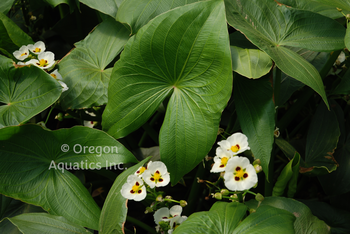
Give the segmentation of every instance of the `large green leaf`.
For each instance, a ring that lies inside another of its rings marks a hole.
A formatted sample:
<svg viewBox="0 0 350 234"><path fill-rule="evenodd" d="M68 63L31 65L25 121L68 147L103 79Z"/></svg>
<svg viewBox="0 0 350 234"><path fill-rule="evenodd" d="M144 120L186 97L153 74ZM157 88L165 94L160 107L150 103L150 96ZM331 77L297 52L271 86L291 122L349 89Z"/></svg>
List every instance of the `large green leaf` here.
<svg viewBox="0 0 350 234"><path fill-rule="evenodd" d="M128 176L135 173L137 169L147 163L151 157L148 157L131 168L128 169L118 176L108 194L103 207L99 221L100 225L99 233L102 234L118 233L123 234L124 226L127 214L128 209L127 208L127 199L122 196L120 192L122 187L126 182ZM118 207L118 209L115 208Z"/></svg>
<svg viewBox="0 0 350 234"><path fill-rule="evenodd" d="M286 74L300 81L309 86L321 95L326 104L327 102L326 96L320 75L314 67L299 55L286 47L287 46L299 47L317 51L331 51L341 49L344 47L345 28L337 22L329 18L312 12L299 10L287 7L283 5L278 5L275 1L265 0L249 0L245 1L235 0L226 0L226 13L229 24L246 35L250 41L268 54L274 61L279 68Z"/></svg>
<svg viewBox="0 0 350 234"><path fill-rule="evenodd" d="M200 234L204 233L209 234L259 234L263 233L286 234L294 234L293 224L295 217L290 213L284 210L268 206L262 207L250 215L242 221L241 221L245 216L247 209L245 205L238 203L234 203L216 202L209 211L194 213L184 222L177 228L175 230L174 234Z"/></svg>
<svg viewBox="0 0 350 234"><path fill-rule="evenodd" d="M326 107L322 102L321 102L316 111L311 123L307 136L307 141L305 155L305 162L308 168L307 172L311 172L314 174L327 174L337 169L338 164L335 159L333 155L338 143L340 132L338 121L336 115L332 109L329 112Z"/></svg>
<svg viewBox="0 0 350 234"><path fill-rule="evenodd" d="M103 129L116 138L123 137L142 126L155 111L166 97L170 97L164 122L160 132L160 152L162 160L167 166L171 174L172 183L179 181L181 177L201 161L209 151L216 139L221 113L226 105L231 93L232 85L232 74L229 43L225 18L223 1L207 1L182 6L160 15L152 20L133 37L127 43L119 61L115 65L109 86L109 98L102 120Z"/></svg>
<svg viewBox="0 0 350 234"><path fill-rule="evenodd" d="M13 61L0 55L0 128L5 127L3 126L17 125L26 121L44 110L55 102L60 96L62 89L60 84L43 70L34 66L28 66L17 68L14 66Z"/></svg>
<svg viewBox="0 0 350 234"><path fill-rule="evenodd" d="M111 16L114 18L116 17L119 5L121 4L122 0L98 0L100 1L92 0L78 0L81 2L85 4L91 8L95 9L103 13Z"/></svg>
<svg viewBox="0 0 350 234"><path fill-rule="evenodd" d="M25 45L32 44L34 43L32 39L17 26L12 20L7 17L4 13L0 12L0 51L12 56L12 53L16 50L18 50L21 46Z"/></svg>
<svg viewBox="0 0 350 234"><path fill-rule="evenodd" d="M307 206L302 203L297 201L293 199L281 197L266 197L260 204L255 200L251 200L245 203L251 208L257 209L257 212L265 206L278 208L289 212L296 217L294 225L295 234L329 234L329 228L324 221L320 220L315 216L313 214ZM276 233L274 232L265 232L268 233Z"/></svg>
<svg viewBox="0 0 350 234"><path fill-rule="evenodd" d="M74 109L83 108L105 104L107 103L107 93L109 80L112 68L105 69L110 62L120 53L129 37L129 34L126 28L121 24L112 20L107 20L98 25L93 32L88 35L84 40L75 44L76 48L69 53L59 64L59 71L63 78L63 80L69 88L69 90L63 93L60 100L64 109L70 108Z"/></svg>
<svg viewBox="0 0 350 234"><path fill-rule="evenodd" d="M91 233L83 227L75 224L61 216L57 216L44 213L33 213L31 214L24 214L13 217L8 219L15 225L16 225L21 232L28 234L46 233L65 234L78 234Z"/></svg>
<svg viewBox="0 0 350 234"><path fill-rule="evenodd" d="M67 234L82 234L91 233L83 227L76 224L70 221L65 218L60 216L56 216L44 213L30 213L24 214L13 217L8 219L23 233L30 234L44 233Z"/></svg>
<svg viewBox="0 0 350 234"><path fill-rule="evenodd" d="M150 20L154 18L158 15L165 12L177 7L196 2L200 0L179 0L175 1L171 0L128 0L122 2L118 11L117 15L116 20L125 24L129 27L132 34L136 34L139 29L143 26L147 24Z"/></svg>
<svg viewBox="0 0 350 234"><path fill-rule="evenodd" d="M0 3L0 12L6 14L7 14L10 9L11 9L12 5L13 4L15 0L2 0Z"/></svg>
<svg viewBox="0 0 350 234"><path fill-rule="evenodd" d="M67 129L62 129L55 131L48 131L37 125L22 125L24 126L7 127L0 130L0 193L22 201L42 207L51 214L62 216L76 224L98 230L100 210L87 190L77 178L64 168L71 169L98 169L114 164L130 162L137 162L133 155L122 145L104 132L94 129L80 126Z"/></svg>
<svg viewBox="0 0 350 234"><path fill-rule="evenodd" d="M34 206L5 196L0 194L0 211L1 209L0 218L0 233L13 234L19 234L21 233L16 226L11 223L8 219L3 219L6 217L13 217L22 214L27 213L42 212L46 212L40 207Z"/></svg>
<svg viewBox="0 0 350 234"><path fill-rule="evenodd" d="M240 74L249 78L259 78L264 75L268 73L272 67L272 61L268 55L264 52L260 50L256 49L250 49L242 48L234 46L231 46L232 70Z"/></svg>
<svg viewBox="0 0 350 234"><path fill-rule="evenodd" d="M329 6L325 1L323 4L322 0L279 0L278 2L294 8L305 10L312 11L328 17L331 18L336 19L344 16L336 9L336 7Z"/></svg>
<svg viewBox="0 0 350 234"><path fill-rule="evenodd" d="M266 175L268 175L268 169L274 138L275 120L274 122L275 108L272 98L273 93L271 85L267 77L256 80L250 80L238 75L234 79L234 95L238 118L243 132L248 138L248 142L254 157L261 160L261 165Z"/></svg>
<svg viewBox="0 0 350 234"><path fill-rule="evenodd" d="M350 2L347 0L313 0L322 4L326 4L330 6L333 6L335 8L339 8L343 10L350 11Z"/></svg>
<svg viewBox="0 0 350 234"><path fill-rule="evenodd" d="M299 153L296 152L294 158L285 166L277 180L277 181L274 187L273 186L273 191L272 195L275 196L282 196L284 193L285 188L289 185L288 188L288 197L293 197L296 191L298 174L299 174L299 167L300 157Z"/></svg>

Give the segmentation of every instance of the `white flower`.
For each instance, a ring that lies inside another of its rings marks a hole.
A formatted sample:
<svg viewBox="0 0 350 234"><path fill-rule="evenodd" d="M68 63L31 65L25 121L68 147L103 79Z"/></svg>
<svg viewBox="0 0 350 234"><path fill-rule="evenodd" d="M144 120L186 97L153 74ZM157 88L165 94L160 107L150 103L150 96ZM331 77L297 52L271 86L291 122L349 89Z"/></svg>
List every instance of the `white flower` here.
<svg viewBox="0 0 350 234"><path fill-rule="evenodd" d="M29 63L27 62L17 62L17 65L23 65L21 66L29 65Z"/></svg>
<svg viewBox="0 0 350 234"><path fill-rule="evenodd" d="M247 158L238 156L235 156L230 159L227 164L226 167L224 178L225 179L224 183L227 188L233 191L240 191L247 190L253 187L257 182L258 181L256 172L253 165L251 164Z"/></svg>
<svg viewBox="0 0 350 234"><path fill-rule="evenodd" d="M144 172L142 177L147 184L152 188L157 187L162 187L167 185L170 181L170 176L164 163L159 161L155 161L157 162L152 162Z"/></svg>
<svg viewBox="0 0 350 234"><path fill-rule="evenodd" d="M154 220L157 225L159 225L159 222L163 221L167 222L169 221L170 228L171 228L168 233L172 233L173 230L180 224L188 218L185 216L181 216L182 211L182 207L179 205L175 205L170 208L170 210L166 207L161 208L154 213Z"/></svg>
<svg viewBox="0 0 350 234"><path fill-rule="evenodd" d="M97 121L92 121L84 120L84 126L91 128L92 128L96 125L94 124L97 124ZM85 111L85 113L91 116L95 117L96 115L92 112Z"/></svg>
<svg viewBox="0 0 350 234"><path fill-rule="evenodd" d="M55 64L54 55L52 52L43 52L38 55L38 59L31 59L28 63L32 64L42 69L47 69L54 65Z"/></svg>
<svg viewBox="0 0 350 234"><path fill-rule="evenodd" d="M221 172L225 171L226 166L229 159L232 157L229 152L226 151L228 150L224 150L220 147L219 146L216 150L216 155L213 160L214 160L214 164L210 172L214 173L217 172Z"/></svg>
<svg viewBox="0 0 350 234"><path fill-rule="evenodd" d="M144 200L147 194L146 191L146 188L143 183L142 179L137 176L133 175L129 175L127 179L127 182L122 186L121 193L123 197L132 200L139 201Z"/></svg>
<svg viewBox="0 0 350 234"><path fill-rule="evenodd" d="M151 161L149 162L148 162L147 166L142 166L138 168L138 169L134 174L140 177L141 178L142 178L142 174L146 171L149 166L151 165L152 161Z"/></svg>
<svg viewBox="0 0 350 234"><path fill-rule="evenodd" d="M69 89L67 85L62 81L62 76L58 73L58 69L55 70L51 73L49 74L54 78L61 84L62 88L62 92L67 91Z"/></svg>
<svg viewBox="0 0 350 234"><path fill-rule="evenodd" d="M332 65L339 65L345 61L346 57L344 52L342 50L334 64Z"/></svg>
<svg viewBox="0 0 350 234"><path fill-rule="evenodd" d="M33 44L30 44L27 46L29 50L33 53L38 55L39 54L45 51L46 48L44 43L41 41L36 42L33 46Z"/></svg>
<svg viewBox="0 0 350 234"><path fill-rule="evenodd" d="M231 157L232 155L236 155L250 149L250 148L248 145L248 139L244 134L240 133L234 133L234 134L227 138L227 140L223 140L219 142L218 143L223 150L225 150L230 153Z"/></svg>
<svg viewBox="0 0 350 234"><path fill-rule="evenodd" d="M22 61L28 57L29 55L28 47L27 46L23 46L18 50L13 52L14 57L17 59ZM21 63L20 65L22 65Z"/></svg>

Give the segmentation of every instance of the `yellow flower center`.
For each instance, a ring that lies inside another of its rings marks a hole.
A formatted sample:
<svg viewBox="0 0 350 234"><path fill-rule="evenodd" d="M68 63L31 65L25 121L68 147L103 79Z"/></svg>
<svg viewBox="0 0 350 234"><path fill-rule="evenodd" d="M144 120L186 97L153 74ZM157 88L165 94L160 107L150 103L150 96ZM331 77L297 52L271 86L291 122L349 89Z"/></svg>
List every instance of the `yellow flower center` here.
<svg viewBox="0 0 350 234"><path fill-rule="evenodd" d="M48 64L47 60L43 59L42 59L38 62L40 63L35 63L40 67L46 67Z"/></svg>
<svg viewBox="0 0 350 234"><path fill-rule="evenodd" d="M142 191L141 187L143 187L138 183L140 182L136 182L132 187L132 189L130 191L131 194L136 194L134 193L140 194Z"/></svg>
<svg viewBox="0 0 350 234"><path fill-rule="evenodd" d="M152 181L156 183L159 182L163 182L163 179L159 171L157 170L152 176L150 179Z"/></svg>
<svg viewBox="0 0 350 234"><path fill-rule="evenodd" d="M27 55L26 51L25 53L23 53L22 52L21 57Z"/></svg>
<svg viewBox="0 0 350 234"><path fill-rule="evenodd" d="M41 52L41 49L39 48L35 48L33 51L34 53Z"/></svg>
<svg viewBox="0 0 350 234"><path fill-rule="evenodd" d="M235 168L234 177L235 181L238 181L243 180L247 178L248 178L248 173L246 173L246 169L242 169L242 168L238 166Z"/></svg>
<svg viewBox="0 0 350 234"><path fill-rule="evenodd" d="M146 167L141 167L136 173L140 175L146 170Z"/></svg>
<svg viewBox="0 0 350 234"><path fill-rule="evenodd" d="M230 150L234 152L238 152L240 149L240 148L239 144L235 144L237 145L231 146Z"/></svg>
<svg viewBox="0 0 350 234"><path fill-rule="evenodd" d="M57 78L56 74L52 74L54 73L50 74L53 78L57 79Z"/></svg>
<svg viewBox="0 0 350 234"><path fill-rule="evenodd" d="M221 157L221 162L220 166L221 168L226 166L227 162L228 162L228 158L227 157L223 157L222 159Z"/></svg>

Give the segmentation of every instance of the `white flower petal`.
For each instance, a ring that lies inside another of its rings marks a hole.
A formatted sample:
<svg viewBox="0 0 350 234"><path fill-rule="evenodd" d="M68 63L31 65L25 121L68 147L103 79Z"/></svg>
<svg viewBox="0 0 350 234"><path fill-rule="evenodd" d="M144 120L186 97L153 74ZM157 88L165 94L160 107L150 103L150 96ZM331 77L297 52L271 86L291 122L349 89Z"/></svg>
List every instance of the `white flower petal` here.
<svg viewBox="0 0 350 234"><path fill-rule="evenodd" d="M38 59L32 59L28 62L42 69L48 69L54 65L55 64L54 55L52 52L43 52L38 55Z"/></svg>
<svg viewBox="0 0 350 234"><path fill-rule="evenodd" d="M122 186L121 193L123 197L131 200L140 201L144 199L145 199L146 195L147 195L145 186L144 185L142 179L134 175L130 175L127 179L127 182Z"/></svg>
<svg viewBox="0 0 350 234"><path fill-rule="evenodd" d="M180 218L183 208L179 205L175 205L171 207L170 210L170 215L174 217L177 216L179 216Z"/></svg>
<svg viewBox="0 0 350 234"><path fill-rule="evenodd" d="M46 49L45 44L41 41L36 42L33 46L33 44L29 44L28 47L28 48L31 52L35 54L39 54L43 53Z"/></svg>
<svg viewBox="0 0 350 234"><path fill-rule="evenodd" d="M23 61L25 59L29 56L29 51L27 46L23 46L18 50L13 52L14 57L19 60Z"/></svg>
<svg viewBox="0 0 350 234"><path fill-rule="evenodd" d="M157 187L163 187L167 185L170 181L170 176L164 163L159 161L157 161L151 163L144 172L142 177L147 184L152 188Z"/></svg>
<svg viewBox="0 0 350 234"><path fill-rule="evenodd" d="M157 225L158 225L160 221L167 221L169 219L170 215L170 213L169 208L165 207L159 209L154 213L153 217L154 215L154 220Z"/></svg>
<svg viewBox="0 0 350 234"><path fill-rule="evenodd" d="M225 172L224 179L225 186L229 189L233 191L240 191L247 190L253 187L257 182L258 181L256 172L252 164L251 165L249 161L247 158L243 157L235 156L228 161Z"/></svg>
<svg viewBox="0 0 350 234"><path fill-rule="evenodd" d="M240 133L235 133L226 139L228 140L223 140L219 142L218 143L222 149L223 150L229 153L231 154L229 155L236 155L241 153L245 151L250 149L249 145L248 144L248 139L244 134Z"/></svg>
<svg viewBox="0 0 350 234"><path fill-rule="evenodd" d="M69 89L67 85L63 82L59 80L57 81L61 84L62 88L62 92L67 91Z"/></svg>

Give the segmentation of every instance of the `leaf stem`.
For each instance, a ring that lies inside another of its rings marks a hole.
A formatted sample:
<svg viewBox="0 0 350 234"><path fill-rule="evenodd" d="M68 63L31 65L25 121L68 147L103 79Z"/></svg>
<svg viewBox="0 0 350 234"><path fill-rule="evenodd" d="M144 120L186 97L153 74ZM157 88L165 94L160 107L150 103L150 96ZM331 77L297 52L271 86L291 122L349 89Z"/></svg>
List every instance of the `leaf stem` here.
<svg viewBox="0 0 350 234"><path fill-rule="evenodd" d="M139 220L130 216L128 216L127 215L126 220L136 225L149 232L149 233L156 234L157 234L157 233L154 228L151 227Z"/></svg>
<svg viewBox="0 0 350 234"><path fill-rule="evenodd" d="M45 124L46 125L49 119L50 115L56 104L52 105L50 110L48 114L46 119Z"/></svg>

